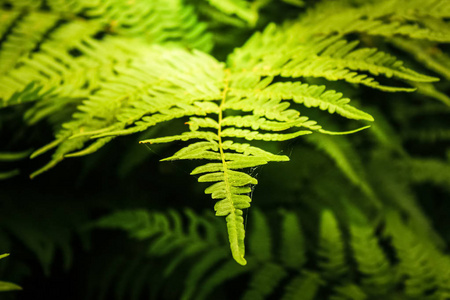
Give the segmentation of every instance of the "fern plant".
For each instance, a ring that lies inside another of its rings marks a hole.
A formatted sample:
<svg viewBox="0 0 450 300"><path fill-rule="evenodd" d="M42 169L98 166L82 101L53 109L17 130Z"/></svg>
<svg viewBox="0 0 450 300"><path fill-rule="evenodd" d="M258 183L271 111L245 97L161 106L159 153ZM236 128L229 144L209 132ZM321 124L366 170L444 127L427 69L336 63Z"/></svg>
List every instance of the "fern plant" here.
<svg viewBox="0 0 450 300"><path fill-rule="evenodd" d="M317 148L317 153L300 148L318 166L331 166L320 175L297 174L301 180L315 180L310 186L302 183L302 193L316 201L327 202L309 206L321 220L310 226L321 239L314 251L316 268L301 270L307 259L287 242L282 243L281 265L272 253L268 226L258 211L253 214L262 230L249 237L249 247L258 247L245 270L229 262L207 285L213 290L225 278L256 270L243 299L265 298L275 290L278 282L289 281L284 298L293 300L299 292L313 299L323 284L343 283L324 292L333 299L383 294L395 289L391 263L375 237L379 222L389 224L386 211L406 214L412 223L404 230L417 229L419 237L431 236L432 251L443 257L438 236L412 196L412 186L431 182L439 187L448 185L448 160L421 157L404 145L411 139L446 140L445 126L424 126L414 118L441 111L440 125L448 115L448 83L449 67L445 43L450 42L450 6L447 1L368 1L346 0L318 2L254 0L202 1L198 0L144 1L14 1L2 0L0 4L0 84L1 117L11 115L23 119L22 130L52 129L53 141L20 144L16 138L7 138L0 161L20 158L22 152L13 157L7 153L22 150L15 145L35 148L30 159L52 152L49 162L30 174L35 178L68 158L85 156L96 152L118 137L129 142L135 136L152 151L160 144L170 144L174 153L161 161L189 160L198 163L191 173L200 182L209 184L204 191L215 201L215 215L225 217L229 247L234 261L245 266L246 212L258 197L252 197L257 180L255 170L272 162L284 162L291 159L283 152L283 145L305 141ZM164 254L182 245L191 244L165 270L169 276L178 263L211 247L220 247L197 233L194 225L186 238L180 217L173 213L174 229L168 225L166 217L155 215L156 233L165 235L173 229L177 234L157 242L152 255ZM445 294L431 274L428 280L415 266L411 272L403 270L394 276L405 277L405 295L417 297L433 292ZM305 243L294 215L284 212L283 230L300 244ZM402 252L415 238L401 240L392 233L392 246L402 257L414 254ZM30 239L23 237L24 243L48 266L53 255L44 256ZM351 188L349 192L318 177L327 178L329 173ZM343 234L338 223L346 213L354 219ZM371 134L373 145L364 153L359 139ZM225 257L221 248L204 265L204 269ZM195 273L207 270L193 268L194 288L200 279ZM122 226L132 226L134 216L127 216ZM5 179L17 175L19 171L0 173ZM5 220L6 228L17 233L12 221ZM441 103L423 103L423 97L434 98ZM355 257L356 269L349 265L348 255ZM11 123L0 119L0 130ZM284 266L302 272L294 276ZM69 244L71 234L67 233L62 244ZM193 212L188 212L189 220L199 219ZM398 133L392 123L407 129ZM331 197L341 197L335 204L329 204ZM205 289L199 297L206 297L211 290ZM346 199L363 199L363 205ZM303 162L305 171L315 169ZM185 292L187 299L193 295L193 290ZM165 245L166 239L173 240L174 245ZM51 249L58 243L50 239ZM286 7L294 13L285 15ZM229 41L231 33L237 40ZM398 221L395 230L403 226ZM273 283L266 282L273 275ZM288 189L297 192L297 186ZM389 98L390 102L376 99Z"/></svg>

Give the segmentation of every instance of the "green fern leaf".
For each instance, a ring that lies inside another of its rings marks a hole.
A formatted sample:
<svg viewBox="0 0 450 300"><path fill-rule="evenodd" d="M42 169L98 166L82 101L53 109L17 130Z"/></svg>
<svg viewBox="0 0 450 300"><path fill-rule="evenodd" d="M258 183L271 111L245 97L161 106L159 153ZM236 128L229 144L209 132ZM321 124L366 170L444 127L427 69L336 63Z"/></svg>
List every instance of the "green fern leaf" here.
<svg viewBox="0 0 450 300"><path fill-rule="evenodd" d="M435 159L411 159L400 164L404 169L408 171L409 176L413 182L419 183L428 182L447 188L450 186L450 165L447 161Z"/></svg>
<svg viewBox="0 0 450 300"><path fill-rule="evenodd" d="M198 287L200 281L204 276L206 272L213 268L220 261L227 257L227 251L224 249L214 249L216 250L209 251L193 266L188 274L185 284L185 288L182 295L182 300L187 300L192 298L197 289L203 289L204 285L202 283L202 287Z"/></svg>
<svg viewBox="0 0 450 300"><path fill-rule="evenodd" d="M36 12L26 13L21 16L19 12L12 12L4 10L0 10L0 19L6 19L4 24L2 21L2 26L5 26L6 28L2 30L4 35L0 37L6 40L2 45L2 50L0 53L0 75L2 75L15 66L19 58L30 52L39 45L45 34L47 34L56 24L59 18L56 15L52 14ZM19 22L13 28L12 32L5 36L7 25L12 25L12 22Z"/></svg>
<svg viewBox="0 0 450 300"><path fill-rule="evenodd" d="M235 15L245 21L251 26L255 26L258 18L258 14L255 9L256 7L250 3L246 1L242 0L226 0L222 1L216 0L207 0L211 5L215 7L219 10L227 14L231 15Z"/></svg>
<svg viewBox="0 0 450 300"><path fill-rule="evenodd" d="M206 298L216 287L229 279L237 277L244 274L252 271L257 265L249 261L248 265L244 268L238 265L233 261L228 261L220 266L216 267L216 271L212 274L202 283L202 287L197 295L196 299L202 300Z"/></svg>
<svg viewBox="0 0 450 300"><path fill-rule="evenodd" d="M264 299L272 293L277 286L288 274L282 267L275 264L269 264L266 264L257 270L253 276L249 284L249 287L242 297L243 300L255 300Z"/></svg>
<svg viewBox="0 0 450 300"><path fill-rule="evenodd" d="M305 140L315 145L320 149L324 151L333 159L344 174L354 185L359 186L361 190L376 206L380 206L379 201L369 182L362 166L362 162L358 161L358 156L351 148L351 144L343 137L331 137L324 135L312 135Z"/></svg>
<svg viewBox="0 0 450 300"><path fill-rule="evenodd" d="M357 286L359 285L351 284L341 286L337 287L334 289L335 293L334 295L330 296L330 300L365 300L367 299L367 295Z"/></svg>
<svg viewBox="0 0 450 300"><path fill-rule="evenodd" d="M401 36L416 39L423 39L433 41L448 42L450 37L448 23L441 20L449 16L449 9L448 2L444 0L425 2L418 0L385 0L381 1L368 1L360 2L359 5L354 5L353 1L327 1L320 3L308 11L305 17L302 18L298 28L301 28L309 34L328 34L336 32L342 35L353 33L361 33L389 37ZM333 13L339 10L339 14Z"/></svg>
<svg viewBox="0 0 450 300"><path fill-rule="evenodd" d="M369 291L369 294L374 295L378 294L383 295L388 294L394 280L389 262L385 254L379 244L377 239L374 234L374 228L368 222L363 214L355 209L348 209L351 219L350 228L351 240L350 244L353 252L353 256L357 263L359 272L364 276L362 279L362 286Z"/></svg>
<svg viewBox="0 0 450 300"><path fill-rule="evenodd" d="M402 222L398 214L392 211L386 216L385 235L392 237L392 243L395 249L400 262L398 271L400 275L405 277L405 291L406 295L414 297L424 297L428 292L436 287L436 275L435 270L431 264L434 259L430 245L418 242L416 237Z"/></svg>
<svg viewBox="0 0 450 300"><path fill-rule="evenodd" d="M303 77L323 77L329 80L345 80L351 83L357 83L366 85L370 87L392 92L399 91L414 91L408 88L382 86L374 78L358 72L364 71L376 76L382 75L388 78L395 77L401 79L422 82L433 82L439 79L417 73L403 66L403 62L388 54L375 49L363 48L356 49L358 42L349 43L338 36L331 36L324 38L299 37L295 39L291 37L297 35L299 28L295 26L291 28L277 28L274 24L270 24L262 34L256 34L241 48L236 50L229 58L229 64L243 71L249 70L262 76Z"/></svg>
<svg viewBox="0 0 450 300"><path fill-rule="evenodd" d="M251 211L250 217L252 221L252 234L249 240L249 245L250 253L259 261L264 262L269 261L273 259L272 255L272 245L271 234L266 217L259 210L255 209Z"/></svg>
<svg viewBox="0 0 450 300"><path fill-rule="evenodd" d="M294 213L285 211L283 213L281 248L280 246L280 258L284 265L293 269L299 270L303 266L306 261L305 250L305 240L297 217Z"/></svg>
<svg viewBox="0 0 450 300"><path fill-rule="evenodd" d="M439 49L437 45L433 44L420 43L417 41L413 41L405 39L400 38L396 38L392 40L393 44L400 49L405 51L413 55L415 59L424 65L431 70L443 76L448 79L450 79L450 58L443 52Z"/></svg>
<svg viewBox="0 0 450 300"><path fill-rule="evenodd" d="M326 210L322 212L320 224L320 238L317 253L319 261L318 262L323 273L326 278L337 279L347 272L347 267L345 250L342 235L335 217L331 211Z"/></svg>
<svg viewBox="0 0 450 300"><path fill-rule="evenodd" d="M309 272L304 271L304 274L293 278L288 284L285 289L285 293L281 299L284 300L291 300L300 299L311 300L315 299L317 293L322 282L319 275L317 273Z"/></svg>

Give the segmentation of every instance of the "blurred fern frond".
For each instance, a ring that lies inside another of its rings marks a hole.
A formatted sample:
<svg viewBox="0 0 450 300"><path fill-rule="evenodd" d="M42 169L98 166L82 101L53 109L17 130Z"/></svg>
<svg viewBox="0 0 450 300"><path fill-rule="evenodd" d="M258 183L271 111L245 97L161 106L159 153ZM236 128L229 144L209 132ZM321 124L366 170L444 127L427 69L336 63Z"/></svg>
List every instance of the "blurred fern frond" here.
<svg viewBox="0 0 450 300"><path fill-rule="evenodd" d="M305 239L298 216L295 212L281 211L280 232L269 230L267 216L256 209L252 209L249 245L248 262L247 268L242 268L227 259L225 235L213 218L198 215L189 210L183 215L173 211L167 213L151 212L142 210L128 211L120 211L97 221L96 227L106 229L121 229L128 233L130 237L148 243L148 251L143 252L149 257L166 257L171 260L163 274L167 282L176 272L186 272L184 289L179 299L208 299L219 286L227 285L232 278L239 278L247 283L247 287L241 295L239 299L267 299L276 295L281 299L298 299L299 295L305 299L317 299L318 295L327 295L332 299L367 299L396 294L400 295L436 299L449 292L444 283L449 281L448 272L439 272L447 266L448 257L431 244L420 240L411 228L401 220L399 215L391 210L380 224L370 222L364 215L352 208L349 212L349 219L340 225L331 210L322 211L319 241L314 247L305 247L306 243L313 242ZM351 236L348 244L342 233L342 229ZM180 226L188 216L188 227ZM395 253L396 261L391 260L391 252ZM204 235L199 235L200 228L204 228ZM281 245L275 251L274 244Z"/></svg>

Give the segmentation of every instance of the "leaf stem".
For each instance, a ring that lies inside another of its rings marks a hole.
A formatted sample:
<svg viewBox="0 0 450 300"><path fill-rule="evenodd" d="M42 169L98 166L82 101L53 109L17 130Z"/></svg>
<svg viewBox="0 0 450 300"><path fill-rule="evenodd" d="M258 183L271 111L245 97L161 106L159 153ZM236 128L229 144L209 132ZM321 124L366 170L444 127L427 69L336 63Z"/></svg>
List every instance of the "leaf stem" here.
<svg viewBox="0 0 450 300"><path fill-rule="evenodd" d="M227 95L229 88L229 84L230 70L226 68L225 72L224 85L221 102L219 107L218 126L218 137L219 149L222 162L223 165L224 179L226 191L226 196L232 203L232 197L228 174L227 164L225 159L225 155L223 150L222 135L221 137L222 132L223 110L226 100ZM232 206L233 211L229 213L234 213L235 209L233 204Z"/></svg>

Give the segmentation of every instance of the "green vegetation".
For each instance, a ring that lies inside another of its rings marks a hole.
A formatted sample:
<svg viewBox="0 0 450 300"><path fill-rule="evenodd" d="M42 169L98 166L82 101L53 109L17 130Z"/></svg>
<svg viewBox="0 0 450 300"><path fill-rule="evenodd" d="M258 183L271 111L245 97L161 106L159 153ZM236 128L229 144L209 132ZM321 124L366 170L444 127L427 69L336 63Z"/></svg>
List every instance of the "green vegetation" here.
<svg viewBox="0 0 450 300"><path fill-rule="evenodd" d="M284 0L153 0L39 0L0 0L0 207L0 251L15 254L0 269L0 277L20 284L25 290L1 294L12 299L50 299L44 291L52 290L57 299L299 299L448 299L450 295L449 217L450 175L449 79L450 3L444 0L335 0L310 1Z"/></svg>

